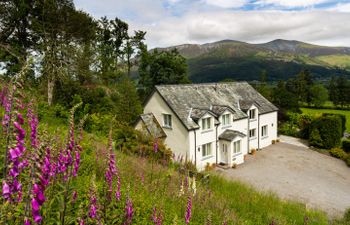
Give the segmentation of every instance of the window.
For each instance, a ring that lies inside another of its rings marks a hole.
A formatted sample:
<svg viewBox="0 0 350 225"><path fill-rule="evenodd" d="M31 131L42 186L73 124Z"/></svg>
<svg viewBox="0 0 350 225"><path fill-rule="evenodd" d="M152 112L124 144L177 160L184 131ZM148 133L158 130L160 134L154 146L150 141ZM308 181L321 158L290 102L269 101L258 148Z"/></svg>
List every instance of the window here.
<svg viewBox="0 0 350 225"><path fill-rule="evenodd" d="M254 128L255 129L250 129L249 132L249 137L252 138L256 137L256 129Z"/></svg>
<svg viewBox="0 0 350 225"><path fill-rule="evenodd" d="M210 156L212 154L211 151L211 143L207 143L207 144L202 145L202 157Z"/></svg>
<svg viewBox="0 0 350 225"><path fill-rule="evenodd" d="M226 114L222 115L222 124L223 126L228 125L230 125L230 121L231 123L230 118L230 114Z"/></svg>
<svg viewBox="0 0 350 225"><path fill-rule="evenodd" d="M268 129L267 125L264 125L263 127L262 125L261 136L264 137L268 136Z"/></svg>
<svg viewBox="0 0 350 225"><path fill-rule="evenodd" d="M210 117L208 118L203 118L202 121L202 130L207 130L211 128L211 118Z"/></svg>
<svg viewBox="0 0 350 225"><path fill-rule="evenodd" d="M172 119L170 114L163 114L163 126L169 128L173 127L172 126Z"/></svg>
<svg viewBox="0 0 350 225"><path fill-rule="evenodd" d="M256 117L256 109L253 109L249 110L249 119L255 119Z"/></svg>
<svg viewBox="0 0 350 225"><path fill-rule="evenodd" d="M239 140L240 141L235 141L233 144L233 152L236 153L240 153L241 151L241 141Z"/></svg>

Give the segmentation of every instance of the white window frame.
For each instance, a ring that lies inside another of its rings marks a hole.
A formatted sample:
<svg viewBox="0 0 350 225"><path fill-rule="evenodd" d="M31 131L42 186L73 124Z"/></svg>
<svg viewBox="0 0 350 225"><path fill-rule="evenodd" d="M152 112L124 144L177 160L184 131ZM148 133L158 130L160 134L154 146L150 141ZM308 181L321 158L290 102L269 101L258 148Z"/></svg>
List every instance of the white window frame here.
<svg viewBox="0 0 350 225"><path fill-rule="evenodd" d="M233 143L233 153L236 154L240 154L241 152L241 140L239 140L234 142Z"/></svg>
<svg viewBox="0 0 350 225"><path fill-rule="evenodd" d="M211 119L211 117L206 117L208 118L202 118L202 130L209 130L212 128L211 124L212 126L211 122L212 124Z"/></svg>
<svg viewBox="0 0 350 225"><path fill-rule="evenodd" d="M202 157L204 158L212 156L212 144L211 142L209 143L203 144L202 147Z"/></svg>
<svg viewBox="0 0 350 225"><path fill-rule="evenodd" d="M268 125L265 125L261 127L261 136L263 137L267 137L268 135Z"/></svg>
<svg viewBox="0 0 350 225"><path fill-rule="evenodd" d="M168 128L172 128L172 115L170 114L163 114L163 127Z"/></svg>
<svg viewBox="0 0 350 225"><path fill-rule="evenodd" d="M250 110L249 111L249 119L252 120L256 119L256 109L255 108Z"/></svg>
<svg viewBox="0 0 350 225"><path fill-rule="evenodd" d="M229 126L231 123L231 114L229 113L225 114L223 114L222 117L222 126Z"/></svg>
<svg viewBox="0 0 350 225"><path fill-rule="evenodd" d="M249 138L254 139L252 138L256 138L256 128L252 128L254 129L250 129L249 132Z"/></svg>

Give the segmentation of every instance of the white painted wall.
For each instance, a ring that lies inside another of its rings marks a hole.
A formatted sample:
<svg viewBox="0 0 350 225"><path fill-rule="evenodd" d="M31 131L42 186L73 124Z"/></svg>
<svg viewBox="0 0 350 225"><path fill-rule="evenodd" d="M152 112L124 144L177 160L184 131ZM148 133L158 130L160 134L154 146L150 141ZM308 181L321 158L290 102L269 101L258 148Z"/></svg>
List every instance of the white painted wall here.
<svg viewBox="0 0 350 225"><path fill-rule="evenodd" d="M203 170L208 163L211 164L216 163L217 146L216 139L216 132L217 127L214 124L215 119L211 114L207 113L201 118L198 122L200 129L196 130L196 146L197 166L199 170ZM202 157L202 145L207 144L207 143L211 143L212 148L212 152L211 156ZM201 126L202 126L202 119L209 118L207 117L211 117L211 129L207 130L203 130ZM192 143L191 146L194 146L194 140L195 139L191 138L190 143Z"/></svg>
<svg viewBox="0 0 350 225"><path fill-rule="evenodd" d="M277 125L278 127L277 120L277 112L270 112L272 113L268 113L260 115L259 116L259 120L260 120L259 124L260 140L260 148L263 148L269 146L271 143L272 145L272 140L276 140L277 138ZM261 137L261 127L265 125L267 125L268 129L268 136L264 137Z"/></svg>
<svg viewBox="0 0 350 225"><path fill-rule="evenodd" d="M259 133L258 124L258 119L259 113L258 108L254 105L253 104L247 112L248 114L249 112L249 110L254 109L256 110L256 114L255 112L256 118L254 119L249 119L249 129L247 134L249 139L249 151L251 151L253 149L257 149L258 147L258 137ZM249 130L251 129L256 129L256 137L254 138L249 138Z"/></svg>
<svg viewBox="0 0 350 225"><path fill-rule="evenodd" d="M163 126L163 114L170 114L172 118L172 128L162 127L167 136L165 140L165 144L170 147L172 151L176 156L181 155L185 157L186 156L190 159L189 152L189 134L187 130L181 122L173 112L164 101L160 95L156 92L152 95L144 108L144 113L153 113L155 117L161 126Z"/></svg>

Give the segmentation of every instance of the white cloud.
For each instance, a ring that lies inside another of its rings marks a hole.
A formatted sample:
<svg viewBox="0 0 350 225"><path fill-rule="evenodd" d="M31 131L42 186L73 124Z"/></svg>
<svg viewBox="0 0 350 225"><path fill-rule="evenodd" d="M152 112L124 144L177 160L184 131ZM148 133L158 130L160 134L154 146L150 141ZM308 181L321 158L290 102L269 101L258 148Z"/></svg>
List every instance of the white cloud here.
<svg viewBox="0 0 350 225"><path fill-rule="evenodd" d="M247 0L204 0L205 3L211 5L223 8L238 8L244 6L247 2Z"/></svg>
<svg viewBox="0 0 350 225"><path fill-rule="evenodd" d="M323 44L337 46L350 46L350 36L345 35L350 32L350 27L343 21L350 21L350 14L338 13L331 13L323 11L291 12L267 11L255 11L245 12L242 11L238 12L213 12L193 14L189 14L180 18L168 18L161 21L155 26L133 24L132 27L136 27L139 29L147 30L147 41L150 47L158 46L162 47L167 46L188 43L202 43L216 41L224 39L231 39L256 43L269 41L279 38L292 40L297 40L319 44Z"/></svg>
<svg viewBox="0 0 350 225"><path fill-rule="evenodd" d="M259 0L254 4L258 4L265 5L272 4L277 6L288 7L308 7L323 3L331 1L329 0Z"/></svg>
<svg viewBox="0 0 350 225"><path fill-rule="evenodd" d="M346 12L350 12L350 3L340 3L336 5L336 6L329 9L331 11Z"/></svg>
<svg viewBox="0 0 350 225"><path fill-rule="evenodd" d="M350 46L350 27L346 21L350 21L350 13L343 13L350 11L350 3L337 5L324 10L309 9L301 11L255 10L250 11L232 10L231 8L239 7L237 2L244 1L207 0L190 1L186 0L167 0L168 2L173 1L174 5L170 8L164 7L164 1L158 0L106 0L102 1L94 0L75 0L76 8L82 8L96 17L107 15L112 18L118 16L128 22L131 30L142 30L147 31L146 40L149 47L160 47L188 43L200 43L211 42L226 39L231 39L256 43L270 41L277 38L298 40L317 44L337 46ZM302 6L308 6L330 0L297 0L293 1L279 0L258 0L258 4L269 2L291 7ZM216 3L218 7L208 6ZM204 1L209 3L203 5Z"/></svg>

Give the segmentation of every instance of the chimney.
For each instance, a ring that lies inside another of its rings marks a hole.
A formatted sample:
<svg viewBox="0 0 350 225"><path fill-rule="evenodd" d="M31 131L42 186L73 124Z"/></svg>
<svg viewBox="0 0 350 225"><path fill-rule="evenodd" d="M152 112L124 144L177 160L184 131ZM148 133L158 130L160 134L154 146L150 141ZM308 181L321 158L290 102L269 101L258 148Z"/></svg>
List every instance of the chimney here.
<svg viewBox="0 0 350 225"><path fill-rule="evenodd" d="M237 102L237 106L239 110L241 110L239 100L238 98Z"/></svg>

